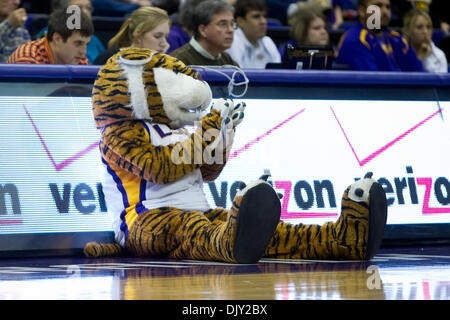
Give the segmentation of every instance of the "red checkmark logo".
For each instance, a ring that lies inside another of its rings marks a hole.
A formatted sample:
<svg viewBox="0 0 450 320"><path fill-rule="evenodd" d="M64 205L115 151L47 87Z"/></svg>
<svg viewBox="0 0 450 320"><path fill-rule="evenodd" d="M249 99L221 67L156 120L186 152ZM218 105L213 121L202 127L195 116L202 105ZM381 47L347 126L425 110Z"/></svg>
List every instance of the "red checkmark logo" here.
<svg viewBox="0 0 450 320"><path fill-rule="evenodd" d="M439 108L439 110L430 115L412 127L407 130L403 133L383 146L372 153L364 159L360 159L357 154L344 128L334 110L333 107L330 106L331 111L333 114L350 148L360 167L362 167L387 150L416 130L426 123L438 114L442 114L443 109Z"/></svg>
<svg viewBox="0 0 450 320"><path fill-rule="evenodd" d="M232 153L229 158L230 158L230 160L236 157L246 150L250 149L252 146L259 142L263 139L289 122L305 111L305 107L299 111L295 113L275 126L267 131L263 134L257 137Z"/></svg>
<svg viewBox="0 0 450 320"><path fill-rule="evenodd" d="M38 137L47 155L56 171L58 172L60 171L92 150L98 146L98 142L95 142L90 145L77 153L69 157L60 163L56 163L41 134L29 112L24 104L23 107L27 116L30 121L32 126Z"/></svg>
<svg viewBox="0 0 450 320"><path fill-rule="evenodd" d="M330 108L352 152L360 167L362 167L384 152L414 131L416 130L437 115L443 113L441 108L400 135L372 153L364 159L360 159L347 134L332 106ZM61 170L94 149L98 146L98 142L95 142L77 153L69 157L60 163L56 163L32 117L25 105L23 107L27 116L31 123L49 159L57 172ZM236 157L246 150L250 149L254 145L280 128L304 112L306 108L303 108L267 131L254 139L235 151L230 156L230 160Z"/></svg>

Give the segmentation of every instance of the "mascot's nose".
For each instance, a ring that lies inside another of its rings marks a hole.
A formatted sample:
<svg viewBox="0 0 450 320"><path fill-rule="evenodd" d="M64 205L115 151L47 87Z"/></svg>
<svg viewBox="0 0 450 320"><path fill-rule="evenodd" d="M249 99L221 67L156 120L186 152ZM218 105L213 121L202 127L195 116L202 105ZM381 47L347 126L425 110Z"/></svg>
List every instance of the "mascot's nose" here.
<svg viewBox="0 0 450 320"><path fill-rule="evenodd" d="M361 198L364 194L364 190L360 188L356 188L358 189L355 189L355 195Z"/></svg>

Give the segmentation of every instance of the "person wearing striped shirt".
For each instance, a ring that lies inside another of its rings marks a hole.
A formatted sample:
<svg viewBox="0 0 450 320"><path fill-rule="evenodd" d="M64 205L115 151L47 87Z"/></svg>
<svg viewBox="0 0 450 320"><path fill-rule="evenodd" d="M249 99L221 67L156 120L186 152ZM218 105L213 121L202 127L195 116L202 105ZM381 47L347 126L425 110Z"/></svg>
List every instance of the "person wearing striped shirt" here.
<svg viewBox="0 0 450 320"><path fill-rule="evenodd" d="M48 28L48 32L44 38L26 43L13 52L9 58L7 63L38 64L87 64L89 63L86 57L87 46L90 41L91 36L94 32L94 28L91 19L81 10L76 13L69 12L64 8L53 12L49 17ZM76 21L77 17L73 15L78 13L79 25Z"/></svg>

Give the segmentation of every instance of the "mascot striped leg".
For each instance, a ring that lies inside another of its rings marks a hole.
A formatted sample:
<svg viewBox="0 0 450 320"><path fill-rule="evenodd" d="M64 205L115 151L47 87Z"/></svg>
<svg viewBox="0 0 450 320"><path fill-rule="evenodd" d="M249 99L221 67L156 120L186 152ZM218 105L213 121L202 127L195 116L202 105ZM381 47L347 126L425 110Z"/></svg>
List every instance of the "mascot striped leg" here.
<svg viewBox="0 0 450 320"><path fill-rule="evenodd" d="M343 196L341 214L336 222L329 222L322 225L306 225L302 224L294 225L280 221L266 251L265 257L291 259L370 260L375 254L381 244L387 218L387 205L385 193L380 184L371 179L371 174L367 174L365 178L348 187Z"/></svg>
<svg viewBox="0 0 450 320"><path fill-rule="evenodd" d="M259 180L239 192L234 198L232 207L229 211L221 208L217 208L209 211L205 214L195 211L185 211L171 207L165 207L147 211L139 215L135 222L129 230L126 242L126 250L134 256L143 257L165 257L177 259L189 259L227 262L232 263L255 263L262 257L279 221L281 208L278 196L270 185L264 181ZM93 257L112 255L117 247L113 244L102 244L91 242L85 246L85 255Z"/></svg>
<svg viewBox="0 0 450 320"><path fill-rule="evenodd" d="M259 181L243 190L234 198L231 210L215 209L208 212L218 216L226 217L225 221L218 219L210 220L202 213L194 211L185 211L170 207L147 211L139 216L128 233L126 244L127 250L136 256L147 256L152 257L161 256L178 259L189 259L219 261L234 263L255 263L261 258L276 227L280 216L280 205L278 197L270 185L263 181Z"/></svg>

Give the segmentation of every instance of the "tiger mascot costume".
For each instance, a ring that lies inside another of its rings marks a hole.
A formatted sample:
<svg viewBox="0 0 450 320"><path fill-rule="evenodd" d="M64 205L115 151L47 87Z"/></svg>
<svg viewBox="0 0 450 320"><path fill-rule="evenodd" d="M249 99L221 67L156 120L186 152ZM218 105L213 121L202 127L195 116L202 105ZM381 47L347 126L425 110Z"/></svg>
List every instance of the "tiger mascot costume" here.
<svg viewBox="0 0 450 320"><path fill-rule="evenodd" d="M261 257L307 259L340 259L367 260L372 258L380 246L386 222L387 212L386 196L381 186L368 175L347 188L343 195L341 215L336 222L329 222L322 225L289 224L280 220L281 207L279 198L272 186L263 179L244 185L233 199L231 209L210 208L202 188L204 181L212 181L219 175L225 164L237 126L243 119L245 104L234 105L232 100L218 99L207 113L213 96L208 84L200 79L198 73L173 57L145 49L127 48L112 56L99 72L93 88L93 114L97 128L101 130L100 150L103 170L102 184L108 209L112 216L116 243L88 242L83 253L88 257L117 256L124 253L139 257L157 257L219 261L231 263L256 263ZM198 123L191 134L183 127ZM219 154L225 161L204 161L210 159L216 159Z"/></svg>

